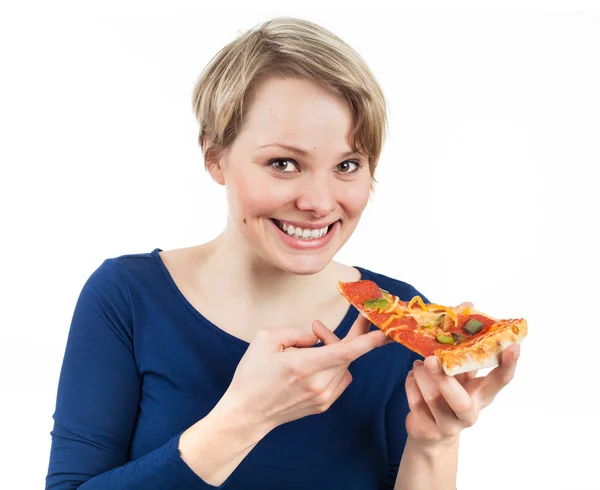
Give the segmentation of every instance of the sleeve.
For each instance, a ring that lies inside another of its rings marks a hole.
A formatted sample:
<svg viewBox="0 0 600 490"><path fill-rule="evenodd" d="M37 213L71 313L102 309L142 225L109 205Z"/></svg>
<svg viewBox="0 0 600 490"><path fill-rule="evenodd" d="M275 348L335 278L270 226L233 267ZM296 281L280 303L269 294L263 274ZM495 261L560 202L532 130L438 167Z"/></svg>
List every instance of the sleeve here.
<svg viewBox="0 0 600 490"><path fill-rule="evenodd" d="M425 360L422 356L410 350L407 362L403 367L396 386L386 406L385 419L385 426L388 454L388 488L391 490L394 488L396 479L407 438L406 426L405 425L406 418L410 410L405 390L405 381L408 374L412 368L413 363L417 360ZM425 303L431 303L428 299L413 287L413 292L411 297L419 294Z"/></svg>
<svg viewBox="0 0 600 490"><path fill-rule="evenodd" d="M140 398L141 381L133 352L133 320L129 294L115 259L107 259L88 279L79 296L72 319L59 380L48 472L46 479L46 489L140 489L149 490L169 488L194 489L212 489L217 488L203 482L181 458L178 450L179 434L157 449L134 461L129 461L129 449L136 421Z"/></svg>

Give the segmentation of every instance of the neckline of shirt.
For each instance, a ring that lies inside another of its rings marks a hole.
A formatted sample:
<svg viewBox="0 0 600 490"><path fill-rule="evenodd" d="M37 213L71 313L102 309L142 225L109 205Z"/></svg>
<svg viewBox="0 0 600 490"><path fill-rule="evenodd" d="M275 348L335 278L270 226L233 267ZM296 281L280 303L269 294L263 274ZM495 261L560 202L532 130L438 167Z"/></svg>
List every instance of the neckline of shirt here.
<svg viewBox="0 0 600 490"><path fill-rule="evenodd" d="M249 343L225 331L209 320L187 300L174 280L171 274L167 268L159 253L164 250L155 247L151 254L174 294L193 315L197 319L204 325L208 327L229 341L244 348L248 347ZM353 306L349 305L347 312L337 327L333 332L340 338L344 338L348 331L358 316L358 312ZM361 279L368 279L369 271L361 267L352 266L361 272ZM316 346L322 345L320 341Z"/></svg>

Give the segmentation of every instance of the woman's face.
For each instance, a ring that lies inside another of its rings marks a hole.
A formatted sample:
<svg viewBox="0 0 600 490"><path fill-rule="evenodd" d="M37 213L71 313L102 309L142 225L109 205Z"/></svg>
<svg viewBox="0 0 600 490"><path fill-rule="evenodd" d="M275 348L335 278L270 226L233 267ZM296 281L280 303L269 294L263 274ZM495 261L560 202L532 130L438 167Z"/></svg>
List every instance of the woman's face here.
<svg viewBox="0 0 600 490"><path fill-rule="evenodd" d="M313 83L304 79L272 77L263 81L257 88L254 99L245 116L244 126L232 146L221 155L219 163L211 172L215 179L226 186L229 206L230 222L254 252L264 260L282 270L297 274L313 274L324 268L352 234L368 201L372 181L367 156L352 152L349 139L352 128L352 116L347 102Z"/></svg>

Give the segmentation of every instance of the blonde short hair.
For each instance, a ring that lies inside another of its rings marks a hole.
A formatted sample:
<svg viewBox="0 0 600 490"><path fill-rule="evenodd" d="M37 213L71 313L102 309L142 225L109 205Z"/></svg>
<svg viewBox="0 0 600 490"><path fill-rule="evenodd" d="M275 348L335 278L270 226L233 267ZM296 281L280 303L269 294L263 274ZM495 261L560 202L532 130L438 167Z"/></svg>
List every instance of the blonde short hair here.
<svg viewBox="0 0 600 490"><path fill-rule="evenodd" d="M223 48L211 61L200 75L193 92L193 108L200 126L199 141L202 148L206 142L210 145L203 151L207 166L222 151L232 145L244 121L243 116L252 100L252 91L265 77L274 75L300 77L314 82L347 100L352 113L354 126L351 137L352 150L361 152L369 157L369 165L372 176L378 162L385 137L387 122L385 100L381 88L365 62L355 50L331 32L309 21L293 18L282 17L265 22L244 33Z"/></svg>

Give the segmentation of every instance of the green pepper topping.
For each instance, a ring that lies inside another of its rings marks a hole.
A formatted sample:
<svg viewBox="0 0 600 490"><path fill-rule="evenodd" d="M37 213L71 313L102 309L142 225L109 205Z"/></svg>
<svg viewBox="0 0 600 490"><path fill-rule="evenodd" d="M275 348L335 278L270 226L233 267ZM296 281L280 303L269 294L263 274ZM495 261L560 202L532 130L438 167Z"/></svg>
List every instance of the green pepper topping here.
<svg viewBox="0 0 600 490"><path fill-rule="evenodd" d="M365 301L364 304L365 308L370 310L377 309L379 310L379 313L381 313L389 308L390 304L389 303L386 299L382 298L375 298Z"/></svg>
<svg viewBox="0 0 600 490"><path fill-rule="evenodd" d="M461 334L451 333L451 335L454 341L454 345L457 345L461 343L465 340L465 336Z"/></svg>
<svg viewBox="0 0 600 490"><path fill-rule="evenodd" d="M454 340L452 336L448 336L443 334L438 334L437 337L437 339L440 343L452 345L454 344Z"/></svg>
<svg viewBox="0 0 600 490"><path fill-rule="evenodd" d="M483 326L483 323L474 318L472 318L465 324L464 329L471 334L475 334L479 332Z"/></svg>
<svg viewBox="0 0 600 490"><path fill-rule="evenodd" d="M445 314L442 314L441 316L437 318L434 322L422 325L422 329L423 328L431 329L437 326L438 327L443 323L445 316Z"/></svg>

